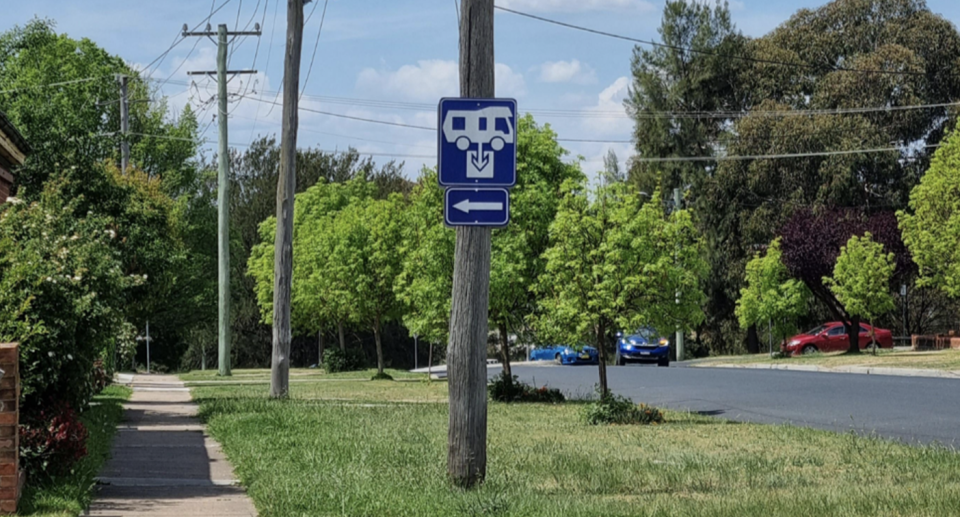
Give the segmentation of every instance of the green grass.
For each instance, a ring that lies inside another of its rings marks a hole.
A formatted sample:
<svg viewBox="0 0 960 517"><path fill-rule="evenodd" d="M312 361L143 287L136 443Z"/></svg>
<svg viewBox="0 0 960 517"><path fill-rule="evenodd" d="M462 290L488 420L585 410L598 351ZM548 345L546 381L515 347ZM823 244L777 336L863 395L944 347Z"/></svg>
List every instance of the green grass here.
<svg viewBox="0 0 960 517"><path fill-rule="evenodd" d="M114 385L107 388L94 398L94 405L80 416L88 431L87 456L80 460L69 475L35 482L28 480L23 492L19 506L19 515L50 517L74 517L80 514L90 503L96 475L108 457L114 433L123 413L122 404L132 394L129 388Z"/></svg>
<svg viewBox="0 0 960 517"><path fill-rule="evenodd" d="M582 405L489 404L488 479L479 490L465 491L451 487L444 476L448 410L445 383L343 382L292 384L290 401L270 401L262 386L205 386L192 389L211 434L220 441L263 517L346 515L409 516L826 516L955 516L960 505L960 454L941 447L913 447L878 439L785 426L740 424L684 413L666 412L668 424L657 426L587 426L580 420Z"/></svg>
<svg viewBox="0 0 960 517"><path fill-rule="evenodd" d="M846 366L888 367L903 368L933 369L948 370L960 370L960 350L949 349L936 351L920 351L882 350L876 355L866 352L856 355L847 355L841 352L826 354L815 354L779 359L772 359L767 353L750 355L713 357L696 361L695 364L705 366L720 364L792 364L815 365L831 368Z"/></svg>

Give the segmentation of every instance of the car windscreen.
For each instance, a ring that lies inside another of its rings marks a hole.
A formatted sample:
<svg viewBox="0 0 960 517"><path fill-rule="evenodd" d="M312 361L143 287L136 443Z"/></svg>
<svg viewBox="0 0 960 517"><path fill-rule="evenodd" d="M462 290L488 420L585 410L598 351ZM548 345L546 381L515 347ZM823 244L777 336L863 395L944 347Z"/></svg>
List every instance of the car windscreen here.
<svg viewBox="0 0 960 517"><path fill-rule="evenodd" d="M821 325L809 331L805 332L805 334L810 335L816 335L820 333L826 329L826 325Z"/></svg>

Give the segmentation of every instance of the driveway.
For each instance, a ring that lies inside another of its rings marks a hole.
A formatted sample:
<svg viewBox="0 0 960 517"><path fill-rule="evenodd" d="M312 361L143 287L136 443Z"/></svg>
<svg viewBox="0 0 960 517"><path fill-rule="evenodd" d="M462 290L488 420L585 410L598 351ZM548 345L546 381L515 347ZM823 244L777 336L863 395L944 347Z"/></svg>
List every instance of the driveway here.
<svg viewBox="0 0 960 517"><path fill-rule="evenodd" d="M874 434L911 443L939 443L960 448L960 381L948 379L764 370L677 367L673 364L668 369L644 365L608 366L608 379L611 390L634 400L671 409L691 411L733 420L763 423L786 423L841 432L854 431L863 434ZM558 388L570 397L591 395L598 380L597 366L515 366L512 372L526 382Z"/></svg>

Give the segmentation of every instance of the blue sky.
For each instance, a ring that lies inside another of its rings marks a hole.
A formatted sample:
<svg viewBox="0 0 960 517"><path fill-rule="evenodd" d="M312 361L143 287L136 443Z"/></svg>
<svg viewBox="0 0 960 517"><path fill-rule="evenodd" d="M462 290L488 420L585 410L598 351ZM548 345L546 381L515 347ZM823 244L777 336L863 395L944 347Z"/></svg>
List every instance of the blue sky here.
<svg viewBox="0 0 960 517"><path fill-rule="evenodd" d="M458 95L456 0L330 0L309 81L303 89L302 107L366 118L422 126L435 126L435 104L439 97ZM622 112L622 100L629 84L632 44L550 25L499 11L496 18L497 95L517 98L521 111L531 110L540 123L550 123L562 138L630 141L632 125ZM33 0L5 3L0 30L23 24L35 16L55 19L59 31L74 37L87 37L131 63L144 66L170 47L185 22L193 27L211 12L210 0ZM273 101L282 79L286 1L280 0L232 0L210 20L232 26L265 20L258 50L255 37L240 41L231 58L231 68L252 68L255 54L258 76L237 77L230 89L247 94L231 103L230 143L247 144L257 135L279 134L280 108L256 100ZM301 117L300 145L332 150L350 147L375 155L375 161L405 160L407 176L415 177L422 164L435 165L436 138L433 132L304 113ZM497 0L498 5L641 39L656 39L663 3L655 0ZM171 81L161 87L174 108L211 99L216 86L204 79L191 88L186 70L214 70L216 54L213 42L191 38L177 45L150 76ZM731 7L734 22L746 35L759 36L771 30L800 8L821 6L825 0L732 0ZM584 156L584 170L591 175L602 167L602 158L611 147L624 162L632 152L630 143L570 143L563 143L573 156ZM308 22L305 30L302 81L306 78L320 23L323 0L307 5ZM930 9L956 24L960 23L960 3L956 0L927 0ZM576 110L589 116L575 116L550 110ZM216 140L216 125L211 126L204 137ZM213 109L204 110L202 128L209 122Z"/></svg>

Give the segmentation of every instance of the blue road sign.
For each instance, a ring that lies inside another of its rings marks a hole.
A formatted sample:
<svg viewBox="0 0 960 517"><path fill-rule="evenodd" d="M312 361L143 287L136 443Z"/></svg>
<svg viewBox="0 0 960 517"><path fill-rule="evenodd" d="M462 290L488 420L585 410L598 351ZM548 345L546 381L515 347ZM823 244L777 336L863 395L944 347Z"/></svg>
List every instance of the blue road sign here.
<svg viewBox="0 0 960 517"><path fill-rule="evenodd" d="M445 186L510 187L516 185L516 154L517 102L512 99L475 99L445 98L440 101L438 117L438 148L439 184Z"/></svg>
<svg viewBox="0 0 960 517"><path fill-rule="evenodd" d="M444 207L445 221L448 226L487 226L498 227L507 225L509 221L509 191L503 188L450 188L445 191L445 202Z"/></svg>

